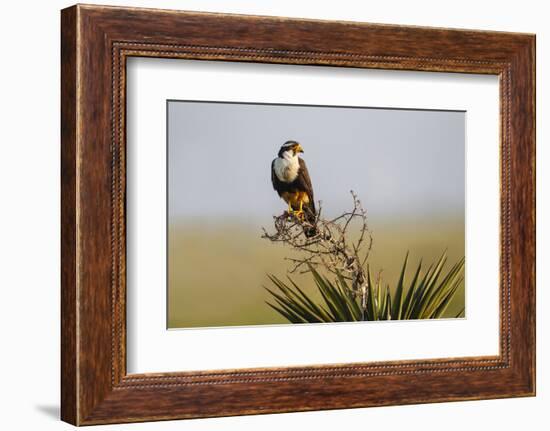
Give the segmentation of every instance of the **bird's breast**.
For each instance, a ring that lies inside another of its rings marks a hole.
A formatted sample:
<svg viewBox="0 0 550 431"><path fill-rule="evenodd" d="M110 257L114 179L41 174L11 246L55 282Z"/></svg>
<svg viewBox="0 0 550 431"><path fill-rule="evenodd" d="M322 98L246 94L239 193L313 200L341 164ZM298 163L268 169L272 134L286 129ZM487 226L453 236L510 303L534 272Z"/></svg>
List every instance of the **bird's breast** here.
<svg viewBox="0 0 550 431"><path fill-rule="evenodd" d="M297 178L299 169L299 162L297 157L289 160L289 159L279 157L275 159L274 168L275 174L280 181L287 182L292 182Z"/></svg>

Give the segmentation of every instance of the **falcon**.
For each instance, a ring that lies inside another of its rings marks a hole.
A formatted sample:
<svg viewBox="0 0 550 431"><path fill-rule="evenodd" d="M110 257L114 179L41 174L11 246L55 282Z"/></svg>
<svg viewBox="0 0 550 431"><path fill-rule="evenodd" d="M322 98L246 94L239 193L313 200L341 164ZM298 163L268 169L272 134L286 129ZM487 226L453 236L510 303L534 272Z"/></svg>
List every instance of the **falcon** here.
<svg viewBox="0 0 550 431"><path fill-rule="evenodd" d="M316 214L312 184L305 161L297 155L304 152L300 144L295 141L287 141L279 148L278 157L273 160L271 166L271 176L273 187L278 194L288 205L288 214L295 216L301 220L306 222L310 227L304 227L304 234L308 237L314 236L317 232L315 226Z"/></svg>

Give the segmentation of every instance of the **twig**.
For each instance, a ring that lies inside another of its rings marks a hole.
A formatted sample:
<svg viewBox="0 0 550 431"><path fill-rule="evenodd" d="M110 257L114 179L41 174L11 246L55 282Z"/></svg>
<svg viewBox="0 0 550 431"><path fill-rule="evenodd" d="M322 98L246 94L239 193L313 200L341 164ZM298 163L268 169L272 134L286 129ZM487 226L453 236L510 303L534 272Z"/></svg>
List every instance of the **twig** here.
<svg viewBox="0 0 550 431"><path fill-rule="evenodd" d="M351 281L352 289L356 295L362 295L362 300L366 305L367 279L364 269L369 257L373 241L372 234L368 227L367 214L356 194L351 190L353 209L329 220L322 218L322 205L320 201L314 224L296 217L286 212L279 216L274 217L275 233L269 233L264 227L262 237L276 243L283 243L299 253L298 257L286 257L294 266L288 271L293 274L297 271L308 272L310 267L322 267L329 272ZM352 240L351 229L355 224L359 224L359 236L356 240ZM306 236L304 232L315 232L314 236Z"/></svg>

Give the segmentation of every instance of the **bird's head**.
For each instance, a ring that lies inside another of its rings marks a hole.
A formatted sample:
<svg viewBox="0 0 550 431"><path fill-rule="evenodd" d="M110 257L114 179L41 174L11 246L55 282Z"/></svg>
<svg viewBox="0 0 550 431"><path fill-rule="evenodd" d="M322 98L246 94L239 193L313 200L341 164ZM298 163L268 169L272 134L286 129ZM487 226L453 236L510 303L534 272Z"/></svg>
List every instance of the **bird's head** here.
<svg viewBox="0 0 550 431"><path fill-rule="evenodd" d="M296 157L298 153L304 153L303 149L299 143L295 141L286 141L281 147L278 153L278 156L282 158L289 157Z"/></svg>

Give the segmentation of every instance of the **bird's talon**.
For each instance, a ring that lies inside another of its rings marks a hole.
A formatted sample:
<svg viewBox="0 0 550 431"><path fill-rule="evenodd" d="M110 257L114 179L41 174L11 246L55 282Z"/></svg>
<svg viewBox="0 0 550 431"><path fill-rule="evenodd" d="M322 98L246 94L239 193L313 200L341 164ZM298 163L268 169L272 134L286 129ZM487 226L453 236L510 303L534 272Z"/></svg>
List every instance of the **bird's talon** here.
<svg viewBox="0 0 550 431"><path fill-rule="evenodd" d="M305 218L304 211L298 210L300 211L294 211L294 213L293 215L297 218L302 221L304 221Z"/></svg>

